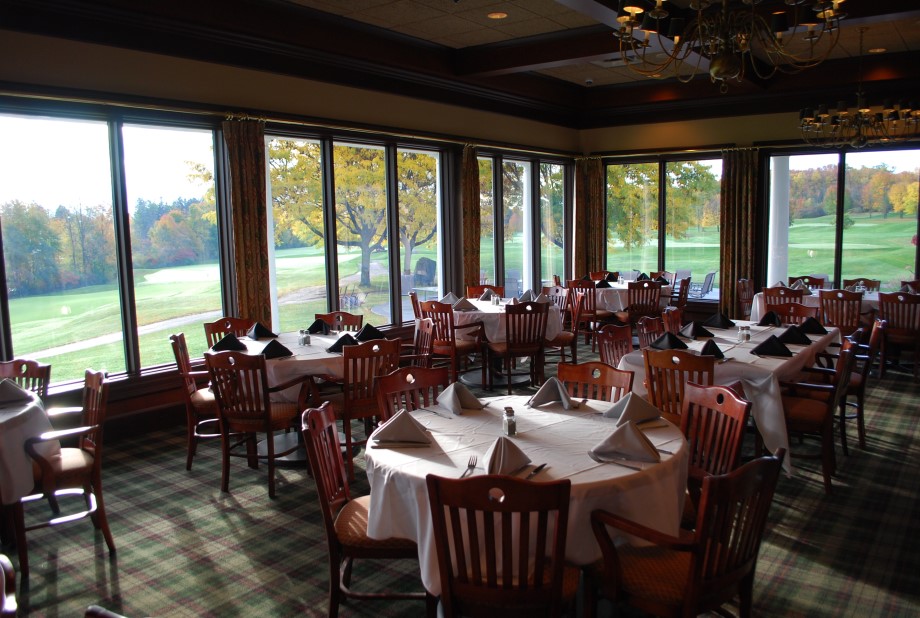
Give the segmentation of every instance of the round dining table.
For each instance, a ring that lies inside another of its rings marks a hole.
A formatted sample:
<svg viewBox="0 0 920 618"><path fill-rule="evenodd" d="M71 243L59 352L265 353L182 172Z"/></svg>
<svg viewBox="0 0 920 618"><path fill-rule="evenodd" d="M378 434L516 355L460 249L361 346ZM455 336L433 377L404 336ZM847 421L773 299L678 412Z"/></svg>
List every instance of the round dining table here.
<svg viewBox="0 0 920 618"><path fill-rule="evenodd" d="M509 396L482 399L484 409L468 409L458 416L437 405L411 413L426 428L432 443L421 448L369 447L365 453L367 476L372 490L367 535L379 539L394 537L410 539L417 542L422 581L429 593L441 593L426 482L427 474L458 478L464 473L472 454L479 459L473 475L486 474L484 457L490 447L502 434L503 407L512 406L517 420L517 434L510 438L532 462L516 474L522 478L540 464L548 464L533 479L533 483L568 478L572 483L566 545L566 560L577 565L591 564L602 556L590 527L590 515L594 509L606 509L669 534L677 534L685 495L689 449L678 427L663 420L642 431L661 452L659 463L632 461L597 463L587 452L612 433L616 421L601 414L613 404L594 400L582 401L577 409L565 410L559 401L532 408L526 406L527 396Z"/></svg>
<svg viewBox="0 0 920 618"><path fill-rule="evenodd" d="M6 505L13 504L31 493L34 487L32 460L27 453L24 446L27 439L38 436L53 429L40 398L35 393L23 393L22 401L0 402L0 503ZM60 453L60 444L56 439L37 445L44 456L51 458Z"/></svg>

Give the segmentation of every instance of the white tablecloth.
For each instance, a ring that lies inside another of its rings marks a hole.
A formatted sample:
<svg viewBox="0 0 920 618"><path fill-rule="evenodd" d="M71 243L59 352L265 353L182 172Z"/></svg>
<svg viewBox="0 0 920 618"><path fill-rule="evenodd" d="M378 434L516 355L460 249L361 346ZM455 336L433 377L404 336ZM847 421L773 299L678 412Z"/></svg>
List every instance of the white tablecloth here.
<svg viewBox="0 0 920 618"><path fill-rule="evenodd" d="M455 325L463 325L479 320L483 322L486 337L489 342L504 342L506 338L505 307L507 303L503 301L501 305L493 305L488 301L471 300L472 304L478 308L474 311L454 311L454 317ZM554 339L561 332L561 324L558 306L550 304L547 320L546 337L547 341ZM459 339L472 339L467 333L459 331L457 335Z"/></svg>
<svg viewBox="0 0 920 618"><path fill-rule="evenodd" d="M623 311L628 305L628 284L611 283L611 288L597 288L597 307L611 311ZM663 307L668 305L672 291L672 286L666 285L661 287L660 306Z"/></svg>
<svg viewBox="0 0 920 618"><path fill-rule="evenodd" d="M289 380L306 375L324 375L337 378L344 378L344 365L342 353L331 353L326 351L342 334L319 335L315 334L311 335L311 345L301 347L298 342L299 332L288 332L279 334L278 341L295 354L291 357L276 359L268 359L266 363L267 378L270 386L281 384ZM247 337L241 337L240 341L246 345L248 354L258 354L272 339L251 340ZM300 387L296 386L272 395L273 400L296 402Z"/></svg>
<svg viewBox="0 0 920 618"><path fill-rule="evenodd" d="M688 448L678 428L672 425L644 430L653 443L674 454L661 454L662 462L638 464L645 469L637 471L613 463L599 464L589 458L586 452L613 431L614 421L597 413L610 407L610 403L591 401L575 410L566 411L557 403L534 409L524 407L528 397L512 396L485 399L490 404L482 410L468 410L460 417L444 416L423 409L412 414L428 428L433 442L430 447L397 449L371 448L366 451L367 474L371 487L371 506L367 533L373 538L400 537L418 542L421 576L426 589L433 594L441 593L425 478L429 473L456 478L465 470L470 455L475 454L480 458L475 474L483 474L483 457L491 444L501 435L503 406L511 405L516 411L518 433L513 439L535 465L546 462L549 466L536 477L536 481L569 478L572 484L565 559L577 565L588 564L600 558L600 551L590 527L590 513L601 507L669 534L678 532L686 485Z"/></svg>
<svg viewBox="0 0 920 618"><path fill-rule="evenodd" d="M758 357L750 352L756 345L772 335L780 335L785 329L781 327L760 327L754 323L737 320L736 325L751 324L752 339L749 343L737 344L737 330L708 329L715 335L714 340L729 360L715 364L714 383L724 385L742 381L746 398L752 401L752 414L766 447L772 452L780 447L789 448L780 390L779 381L792 379L802 368L814 365L815 355L823 350L831 343L839 340L839 330L830 327L828 335L808 335L813 342L810 346L788 345L794 356L790 358ZM633 391L643 396L647 395L645 380L646 376L642 351L638 350L623 356L617 368L634 371ZM706 340L686 341L691 350L700 351ZM791 458L788 453L783 464L787 471L791 471Z"/></svg>
<svg viewBox="0 0 920 618"><path fill-rule="evenodd" d="M26 452L24 447L26 440L53 429L41 401L37 395L32 395L30 401L0 407L0 501L4 504L13 504L23 497L30 494L33 488L33 475L32 460ZM45 457L52 457L60 454L60 442L50 441L38 447Z"/></svg>
<svg viewBox="0 0 920 618"><path fill-rule="evenodd" d="M751 313L751 320L755 322L759 321L765 313L765 303L763 293L758 293L754 295ZM866 313L870 311L876 311L878 308L878 292L865 292L862 299L861 312ZM812 295L807 295L803 297L803 304L812 307L820 307L820 299L818 291L813 291Z"/></svg>

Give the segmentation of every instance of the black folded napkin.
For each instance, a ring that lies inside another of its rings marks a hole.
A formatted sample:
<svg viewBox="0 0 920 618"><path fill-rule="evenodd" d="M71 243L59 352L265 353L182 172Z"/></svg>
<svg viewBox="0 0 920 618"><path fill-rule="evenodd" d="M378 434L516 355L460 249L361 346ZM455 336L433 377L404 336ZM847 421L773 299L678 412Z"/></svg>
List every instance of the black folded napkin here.
<svg viewBox="0 0 920 618"><path fill-rule="evenodd" d="M328 324L324 321L320 319L316 319L307 329L310 334L322 334L324 335L329 334L330 329Z"/></svg>
<svg viewBox="0 0 920 618"><path fill-rule="evenodd" d="M247 349L246 345L241 342L234 334L229 333L211 347L211 351L246 351Z"/></svg>
<svg viewBox="0 0 920 618"><path fill-rule="evenodd" d="M714 356L717 360L721 360L724 358L724 354L713 339L709 339L700 351L700 355L710 356Z"/></svg>
<svg viewBox="0 0 920 618"><path fill-rule="evenodd" d="M760 356L770 356L789 357L793 356L792 352L774 335L771 335L770 337L756 346L752 351L753 354Z"/></svg>
<svg viewBox="0 0 920 618"><path fill-rule="evenodd" d="M277 338L278 335L274 333L259 322L257 322L247 331L247 336L252 339L271 338Z"/></svg>
<svg viewBox="0 0 920 618"><path fill-rule="evenodd" d="M352 345L356 345L359 343L350 333L345 333L326 350L331 353L341 353L344 346Z"/></svg>
<svg viewBox="0 0 920 618"><path fill-rule="evenodd" d="M685 337L692 339L712 337L715 336L698 322L693 321L681 328L679 332Z"/></svg>
<svg viewBox="0 0 920 618"><path fill-rule="evenodd" d="M276 339L272 339L263 349L261 353L267 359L281 358L286 357L293 356L293 352L282 344Z"/></svg>
<svg viewBox="0 0 920 618"><path fill-rule="evenodd" d="M670 281L668 281L665 277L661 276L656 277L654 280L661 283L665 285L670 285Z"/></svg>
<svg viewBox="0 0 920 618"><path fill-rule="evenodd" d="M610 288L612 287L609 282L605 279L606 280L601 280L596 283L596 288Z"/></svg>
<svg viewBox="0 0 920 618"><path fill-rule="evenodd" d="M650 347L659 350L687 349L688 347L679 337L670 332L666 332L650 344Z"/></svg>
<svg viewBox="0 0 920 618"><path fill-rule="evenodd" d="M807 334L824 335L828 333L824 326L814 317L807 317L799 327L801 331Z"/></svg>
<svg viewBox="0 0 920 618"><path fill-rule="evenodd" d="M581 280L586 281L590 281L591 279L590 275L588 273L581 278Z"/></svg>
<svg viewBox="0 0 920 618"><path fill-rule="evenodd" d="M780 316L773 311L770 311L763 315L761 319L758 323L758 326L782 326L782 320Z"/></svg>
<svg viewBox="0 0 920 618"><path fill-rule="evenodd" d="M811 345L811 341L798 325L790 325L783 333L776 338L784 344Z"/></svg>
<svg viewBox="0 0 920 618"><path fill-rule="evenodd" d="M728 318L725 314L720 312L711 316L703 322L703 325L707 327L721 329L729 329L735 327L735 323Z"/></svg>
<svg viewBox="0 0 920 618"><path fill-rule="evenodd" d="M613 282L617 282L618 278L615 273L609 271L605 278L606 281Z"/></svg>
<svg viewBox="0 0 920 618"><path fill-rule="evenodd" d="M637 276L636 280L639 281L648 280L651 278L645 273L641 273Z"/></svg>
<svg viewBox="0 0 920 618"><path fill-rule="evenodd" d="M378 339L384 339L385 337L382 332L371 324L366 324L356 333L355 338L358 342L363 342Z"/></svg>

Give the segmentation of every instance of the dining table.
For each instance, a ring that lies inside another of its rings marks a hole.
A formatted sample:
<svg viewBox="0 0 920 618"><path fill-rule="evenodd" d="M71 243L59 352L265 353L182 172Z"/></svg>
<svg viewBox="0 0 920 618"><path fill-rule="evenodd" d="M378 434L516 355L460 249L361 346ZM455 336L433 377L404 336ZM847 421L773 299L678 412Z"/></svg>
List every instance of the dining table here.
<svg viewBox="0 0 920 618"><path fill-rule="evenodd" d="M861 313L865 314L877 311L879 304L878 291L868 291L863 293L861 308ZM759 292L754 295L751 310L751 320L755 321L759 321L766 312L763 292ZM802 297L802 304L811 307L821 307L819 291L811 291L813 292Z"/></svg>
<svg viewBox="0 0 920 618"><path fill-rule="evenodd" d="M40 398L34 393L24 391L22 400L0 403L0 502L4 505L14 504L24 497L32 493L34 485L32 460L25 450L25 442L29 439L54 430ZM36 445L44 456L50 459L60 455L61 443L55 439Z"/></svg>
<svg viewBox="0 0 920 618"><path fill-rule="evenodd" d="M787 473L792 471L792 459L789 454L789 444L779 382L793 380L803 369L814 365L817 355L833 343L840 342L839 329L828 326L826 334L807 335L811 343L807 345L786 345L793 356L787 357L759 355L753 352L754 348L772 335L780 336L787 327L767 326L758 326L756 322L735 320L736 327L749 326L751 334L750 341L739 342L738 328L727 329L705 328L715 336L690 339L681 337L690 351L699 352L708 340L713 340L725 356L715 364L713 382L718 385L729 385L741 382L745 397L752 402L751 413L766 448L771 452L781 447L788 451L783 464ZM647 396L645 364L642 350L636 350L623 356L618 365L618 369L634 371L633 392L643 396Z"/></svg>
<svg viewBox="0 0 920 618"><path fill-rule="evenodd" d="M522 479L539 465L546 464L532 480L536 483L569 478L571 487L565 558L574 565L589 565L602 557L591 529L590 516L594 509L605 509L669 534L677 534L685 496L689 449L678 427L662 419L641 430L660 452L660 462L596 462L587 452L613 432L617 420L603 415L613 404L594 400L578 401L578 407L567 411L559 401L528 408L528 396L505 396L480 399L483 409L466 409L458 416L438 404L414 411L410 414L424 426L431 443L421 448L369 447L364 455L370 488L370 505L367 532L372 539L403 538L417 542L422 581L427 591L437 596L441 591L426 481L427 474L456 478L465 474L471 456L477 456L478 464L471 472L475 475L486 474L484 455L502 435L503 410L507 405L515 410L517 433L509 439L528 457L531 463L515 474Z"/></svg>
<svg viewBox="0 0 920 618"><path fill-rule="evenodd" d="M597 307L605 310L616 312L626 310L629 304L628 295L628 288L629 281L619 282L610 282L610 288L596 288ZM669 285L662 285L660 295L659 306L663 308L669 304L673 288Z"/></svg>
<svg viewBox="0 0 920 618"><path fill-rule="evenodd" d="M476 308L472 310L454 310L454 324L458 326L481 320L488 341L494 343L506 341L506 321L504 317L506 305L513 303L511 299L501 299L500 304L494 304L490 301L470 299L470 303ZM551 302L548 314L545 339L549 341L558 336L561 330L561 324L559 308ZM469 339L473 336L469 332L458 331L457 335L458 339Z"/></svg>

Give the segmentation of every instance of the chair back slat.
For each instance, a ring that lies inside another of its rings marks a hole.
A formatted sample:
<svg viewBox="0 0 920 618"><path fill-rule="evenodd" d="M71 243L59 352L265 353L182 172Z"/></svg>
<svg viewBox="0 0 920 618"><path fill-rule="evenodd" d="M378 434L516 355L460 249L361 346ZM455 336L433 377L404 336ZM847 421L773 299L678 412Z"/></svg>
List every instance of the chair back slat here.
<svg viewBox="0 0 920 618"><path fill-rule="evenodd" d="M662 313L662 320L665 331L677 335L683 325L683 311L676 307L667 307Z"/></svg>
<svg viewBox="0 0 920 618"><path fill-rule="evenodd" d="M656 350L646 347L643 352L646 374L646 384L649 402L656 406L667 420L679 425L685 386L688 382L709 386L713 384L715 358L711 356L698 356L687 350Z"/></svg>
<svg viewBox="0 0 920 618"><path fill-rule="evenodd" d="M724 474L733 470L739 465L744 434L751 409L751 402L743 399L732 389L722 386L703 386L689 382L684 388L681 417L681 429L690 447L690 470L697 470L702 474Z"/></svg>
<svg viewBox="0 0 920 618"><path fill-rule="evenodd" d="M622 357L633 351L631 327L628 325L609 324L602 327L596 334L598 348L601 362L617 367Z"/></svg>
<svg viewBox="0 0 920 618"><path fill-rule="evenodd" d="M455 342L454 315L452 306L448 303L442 303L438 301L425 301L420 304L422 317L431 319L433 323L434 346L453 346Z"/></svg>
<svg viewBox="0 0 920 618"><path fill-rule="evenodd" d="M794 289L783 286L777 286L773 287L768 287L763 289L763 296L765 305L785 303L802 303L804 298L805 290L801 289Z"/></svg>
<svg viewBox="0 0 920 618"><path fill-rule="evenodd" d="M878 294L879 302L878 316L887 321L889 333L909 332L920 333L920 295L900 292Z"/></svg>
<svg viewBox="0 0 920 618"><path fill-rule="evenodd" d="M838 328L843 336L849 335L860 327L863 296L863 292L855 292L844 290L822 290L819 292L821 309L820 321L826 326L833 326Z"/></svg>
<svg viewBox="0 0 920 618"><path fill-rule="evenodd" d="M232 334L238 337L245 336L255 323L255 320L245 318L227 317L225 316L215 321L203 324L208 346L212 347L221 339L228 334Z"/></svg>
<svg viewBox="0 0 920 618"><path fill-rule="evenodd" d="M506 333L506 341L508 348L520 352L521 356L533 354L544 347L549 307L549 303L529 302L510 304L505 307Z"/></svg>
<svg viewBox="0 0 920 618"><path fill-rule="evenodd" d="M844 289L859 286L863 286L867 292L876 292L880 291L881 284L881 280L864 278L860 277L861 278L847 279L843 279L842 285Z"/></svg>
<svg viewBox="0 0 920 618"><path fill-rule="evenodd" d="M577 399L590 399L615 402L631 391L634 375L632 371L621 370L602 362L594 361L577 364L567 363L558 363L557 368L557 377L564 385L571 396Z"/></svg>
<svg viewBox="0 0 920 618"><path fill-rule="evenodd" d="M265 359L264 355L250 355L239 351L205 352L210 379L222 420L233 431L269 431L270 406Z"/></svg>
<svg viewBox="0 0 920 618"><path fill-rule="evenodd" d="M8 361L0 362L0 378L7 378L12 380L24 389L33 392L43 399L47 398L47 392L50 379L51 365L30 359L19 358Z"/></svg>
<svg viewBox="0 0 920 618"><path fill-rule="evenodd" d="M650 346L652 342L664 333L664 327L662 317L657 317L646 316L639 319L636 326L637 336L640 350Z"/></svg>

